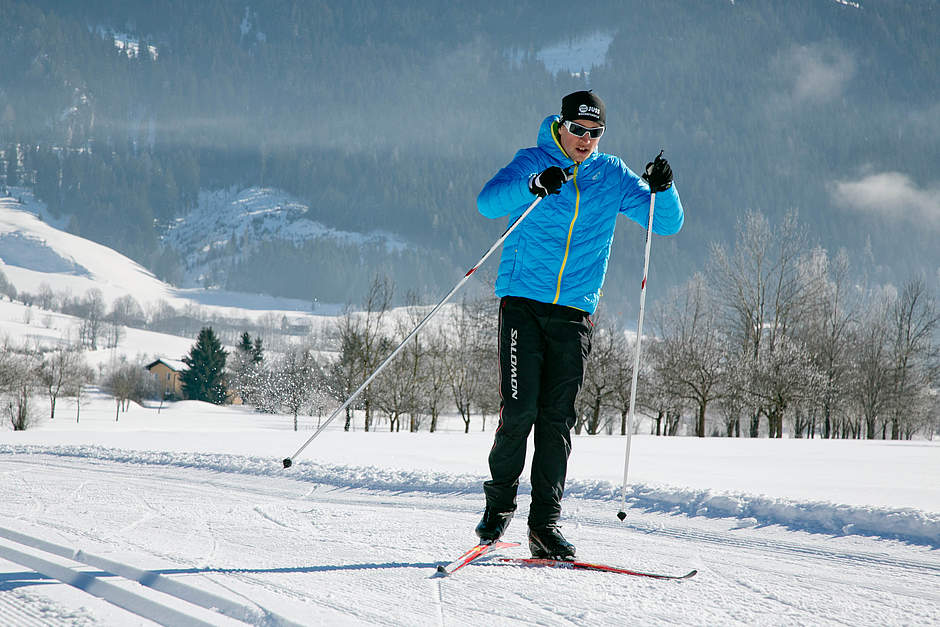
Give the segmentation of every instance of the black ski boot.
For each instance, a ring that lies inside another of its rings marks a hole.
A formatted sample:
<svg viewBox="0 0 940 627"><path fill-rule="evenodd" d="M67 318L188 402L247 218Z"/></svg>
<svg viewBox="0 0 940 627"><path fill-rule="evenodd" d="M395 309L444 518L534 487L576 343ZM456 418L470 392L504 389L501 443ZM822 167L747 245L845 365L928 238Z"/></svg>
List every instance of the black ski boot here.
<svg viewBox="0 0 940 627"><path fill-rule="evenodd" d="M529 529L528 539L531 553L534 558L573 560L575 556L575 547L563 537L557 525L547 525L547 526Z"/></svg>
<svg viewBox="0 0 940 627"><path fill-rule="evenodd" d="M512 518L514 513L513 511L503 512L495 512L487 505L481 520L475 529L475 533L480 539L482 543L492 543L499 540Z"/></svg>

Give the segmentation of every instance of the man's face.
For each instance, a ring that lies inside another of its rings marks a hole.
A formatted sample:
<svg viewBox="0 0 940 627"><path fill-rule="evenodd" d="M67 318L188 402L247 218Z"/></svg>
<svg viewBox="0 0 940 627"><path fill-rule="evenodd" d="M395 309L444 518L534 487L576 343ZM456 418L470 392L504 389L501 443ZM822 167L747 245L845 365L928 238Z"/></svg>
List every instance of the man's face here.
<svg viewBox="0 0 940 627"><path fill-rule="evenodd" d="M559 136L561 144L568 156L574 161L578 163L582 162L595 151L601 138L591 138L590 134L586 133L581 137L574 135L564 126L560 124L559 129ZM597 128L602 126L595 121L582 119L572 120L578 125L589 128Z"/></svg>

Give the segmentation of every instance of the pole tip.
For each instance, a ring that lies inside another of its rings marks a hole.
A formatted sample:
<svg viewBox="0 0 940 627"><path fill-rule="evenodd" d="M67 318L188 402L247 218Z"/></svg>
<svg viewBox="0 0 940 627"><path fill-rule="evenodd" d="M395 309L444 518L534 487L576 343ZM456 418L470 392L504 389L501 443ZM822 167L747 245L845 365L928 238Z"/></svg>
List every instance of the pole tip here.
<svg viewBox="0 0 940 627"><path fill-rule="evenodd" d="M617 517L622 521L624 521L626 517L626 513L623 511L621 511L617 513Z"/></svg>
<svg viewBox="0 0 940 627"><path fill-rule="evenodd" d="M283 466L286 470L286 468L290 468L292 465L292 460L289 458L285 458L283 461Z"/></svg>

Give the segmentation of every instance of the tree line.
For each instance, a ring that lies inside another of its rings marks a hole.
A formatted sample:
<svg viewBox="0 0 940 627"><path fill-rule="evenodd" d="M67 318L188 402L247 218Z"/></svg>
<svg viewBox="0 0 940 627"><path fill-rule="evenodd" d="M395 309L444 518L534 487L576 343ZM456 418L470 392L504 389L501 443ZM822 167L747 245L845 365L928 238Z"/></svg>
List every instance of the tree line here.
<svg viewBox="0 0 940 627"><path fill-rule="evenodd" d="M940 426L940 339L940 311L924 277L912 277L901 285L868 285L852 280L848 255L810 246L805 228L794 211L775 226L761 212L748 212L739 221L735 243L729 248L714 243L707 266L653 307L654 334L644 340L637 398L640 412L650 417L651 433L659 435L794 438L911 439L917 435L932 437ZM353 409L361 409L365 431L383 425L392 430L436 430L442 411L456 411L469 432L472 416L479 416L482 429L499 408L495 362L496 300L489 298L464 301L411 343L346 412L345 429L353 427ZM410 306L405 316L389 317L392 287L387 279L374 281L361 311L342 316L325 352L311 346L290 351L274 372L242 358L237 381L246 396L276 411L278 394L285 394L295 418L306 407L309 412L343 402L420 321L426 308ZM577 434L626 433L635 339L601 310L596 314L592 353L578 404Z"/></svg>
<svg viewBox="0 0 940 627"><path fill-rule="evenodd" d="M916 276L899 285L866 285L853 280L848 256L843 250L831 257L825 249L809 246L806 230L793 211L776 226L759 212L749 212L739 221L736 240L730 249L714 243L706 270L674 290L659 310L657 336L649 348L647 409L664 418L690 412L696 435L720 434L732 437L766 435L779 438L787 431L794 437L911 439L917 432L931 437L940 425L937 391L940 380L940 310L925 278Z"/></svg>
<svg viewBox="0 0 940 627"><path fill-rule="evenodd" d="M637 402L655 435L883 439L931 438L940 426L940 310L925 278L912 277L899 286L866 284L853 280L848 255L809 245L805 226L794 212L775 225L757 211L741 216L733 245L713 244L706 266L651 307L652 333L644 339ZM375 278L360 308L348 308L330 329L266 350L262 336L243 331L227 352L213 327L202 326L185 364L184 395L220 404L236 397L260 411L291 414L296 430L302 415L322 417L346 400L418 323L429 310L410 295L410 305L392 314L394 286L389 278ZM450 306L416 336L345 412L344 429L437 431L443 414L456 413L468 433L475 418L482 430L499 412L496 360L497 300L486 296ZM98 319L117 327L144 316L131 297L116 300L107 316L100 293L91 292L82 299L64 301L70 310L84 312L75 349L47 351L5 347L0 379L3 407L15 429L26 427L32 393L45 390L54 414L56 398L76 392L93 379L76 348L93 348ZM596 314L593 348L578 405L577 434L626 433L636 337L600 308ZM103 387L116 397L116 419L127 403L157 396L140 358L135 362L124 360L99 373ZM0 272L0 290L8 295L15 290ZM108 345L120 332L108 332Z"/></svg>

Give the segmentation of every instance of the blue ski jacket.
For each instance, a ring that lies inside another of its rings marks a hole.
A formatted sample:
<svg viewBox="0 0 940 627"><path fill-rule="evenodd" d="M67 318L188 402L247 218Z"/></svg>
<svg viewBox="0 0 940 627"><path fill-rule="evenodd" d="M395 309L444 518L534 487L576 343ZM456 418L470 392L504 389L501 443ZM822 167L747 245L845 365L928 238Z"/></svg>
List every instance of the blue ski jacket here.
<svg viewBox="0 0 940 627"><path fill-rule="evenodd" d="M649 220L650 190L646 182L627 167L618 156L595 152L577 166L563 149L558 136L559 116L551 115L540 124L536 146L518 151L513 160L486 183L478 197L478 210L489 219L509 216L510 223L523 213L536 197L529 190L529 177L551 166L574 167L573 179L563 185L560 194L545 197L504 242L495 290L497 296L515 296L577 308L591 314L596 310L607 268L617 215L622 213L646 228ZM680 231L685 215L674 183L668 190L657 194L654 212L653 233L669 236Z"/></svg>

